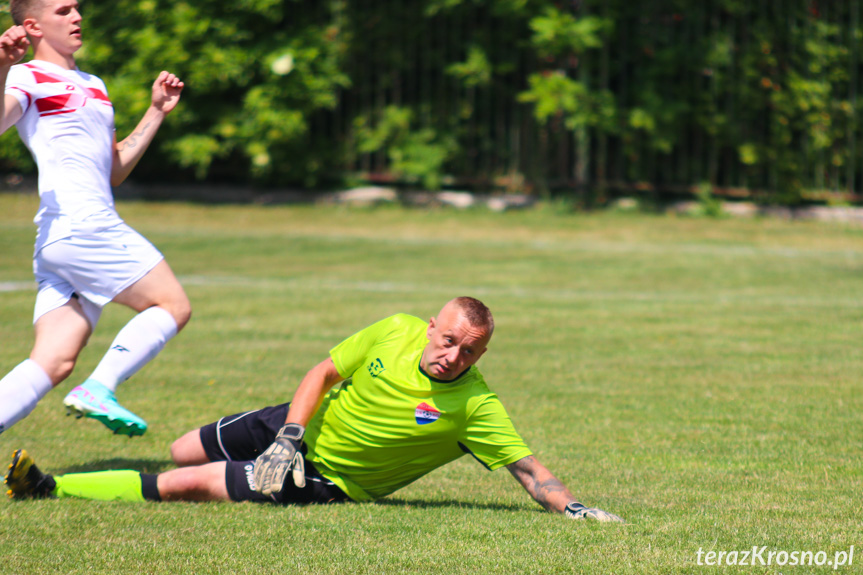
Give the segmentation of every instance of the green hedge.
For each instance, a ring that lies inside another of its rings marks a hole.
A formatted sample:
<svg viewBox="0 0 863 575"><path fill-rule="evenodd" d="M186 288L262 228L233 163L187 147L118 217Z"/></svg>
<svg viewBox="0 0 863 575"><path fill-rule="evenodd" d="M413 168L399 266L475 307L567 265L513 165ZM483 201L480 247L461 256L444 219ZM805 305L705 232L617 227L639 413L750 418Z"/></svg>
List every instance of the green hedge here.
<svg viewBox="0 0 863 575"><path fill-rule="evenodd" d="M367 181L395 182L416 187L466 186L484 190L543 192L561 190L587 202L624 189L688 193L694 190L753 196L768 202L797 203L812 198L856 202L861 179L860 66L860 0L839 3L768 0L647 0L637 3L620 0L561 2L522 0L378 0L309 2L266 0L212 1L117 0L84 4L85 45L78 57L80 67L104 77L117 111L118 138L126 135L144 111L151 81L161 68L176 72L188 84L180 107L170 118L134 176L142 180L244 182L262 187L301 186L309 189ZM32 172L32 162L14 134L0 137L0 163L7 172Z"/></svg>

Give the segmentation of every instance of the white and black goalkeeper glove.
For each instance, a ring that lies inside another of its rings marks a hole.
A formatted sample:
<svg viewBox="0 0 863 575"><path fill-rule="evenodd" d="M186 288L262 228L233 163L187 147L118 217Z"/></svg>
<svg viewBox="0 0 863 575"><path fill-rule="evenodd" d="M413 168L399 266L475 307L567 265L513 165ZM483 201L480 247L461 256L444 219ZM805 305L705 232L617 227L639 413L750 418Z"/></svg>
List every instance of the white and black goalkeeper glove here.
<svg viewBox="0 0 863 575"><path fill-rule="evenodd" d="M254 464L254 478L257 491L264 495L269 496L282 490L287 474L291 471L294 484L301 488L305 486L305 479L304 458L300 450L305 430L302 425L291 423L283 426L279 431L273 443L256 460Z"/></svg>
<svg viewBox="0 0 863 575"><path fill-rule="evenodd" d="M618 516L596 508L588 508L577 502L570 502L566 507L564 512L567 517L574 519L592 519L601 522L617 522L624 523L624 520Z"/></svg>

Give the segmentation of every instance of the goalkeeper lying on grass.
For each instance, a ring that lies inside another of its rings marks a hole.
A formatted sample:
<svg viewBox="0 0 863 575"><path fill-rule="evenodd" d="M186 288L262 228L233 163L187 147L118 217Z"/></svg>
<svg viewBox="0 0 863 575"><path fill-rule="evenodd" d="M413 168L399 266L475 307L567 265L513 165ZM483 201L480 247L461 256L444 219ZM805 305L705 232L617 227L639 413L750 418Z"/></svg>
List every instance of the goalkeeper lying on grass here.
<svg viewBox="0 0 863 575"><path fill-rule="evenodd" d="M403 313L381 320L347 339L330 351L330 357L307 372L290 403L229 416L185 434L171 446L172 458L179 468L156 475L127 471L109 471L52 476L41 473L24 450L16 451L6 477L10 498L71 497L104 500L264 501L286 504L373 500L387 495L468 452L490 470L505 466L533 498L546 509L575 518L623 522L618 516L580 504L565 486L534 457L517 432L497 396L490 391L475 364L485 352L494 330L493 315L482 302L466 296L449 301L428 323Z"/></svg>

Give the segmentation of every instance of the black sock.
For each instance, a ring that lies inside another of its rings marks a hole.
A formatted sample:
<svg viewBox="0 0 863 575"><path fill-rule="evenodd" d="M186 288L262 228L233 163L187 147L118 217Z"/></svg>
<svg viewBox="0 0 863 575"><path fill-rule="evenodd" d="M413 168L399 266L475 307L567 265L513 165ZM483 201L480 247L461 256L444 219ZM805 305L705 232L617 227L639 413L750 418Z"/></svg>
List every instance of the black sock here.
<svg viewBox="0 0 863 575"><path fill-rule="evenodd" d="M157 474L150 474L140 473L142 488L142 495L146 500L157 501L161 501L161 497L158 490L157 481Z"/></svg>

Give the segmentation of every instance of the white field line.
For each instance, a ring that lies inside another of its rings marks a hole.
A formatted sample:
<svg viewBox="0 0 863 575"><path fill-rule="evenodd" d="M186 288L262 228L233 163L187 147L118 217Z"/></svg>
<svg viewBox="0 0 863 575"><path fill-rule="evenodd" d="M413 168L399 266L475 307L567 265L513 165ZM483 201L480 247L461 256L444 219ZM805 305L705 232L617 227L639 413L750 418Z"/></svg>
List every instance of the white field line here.
<svg viewBox="0 0 863 575"><path fill-rule="evenodd" d="M283 279L267 278L262 279L244 276L187 276L179 278L182 284L188 286L211 287L228 286L267 291L276 290L289 290L413 294L423 293L450 296L454 294L469 295L480 297L494 296L522 299L560 301L708 303L723 305L735 305L751 303L797 307L828 307L863 308L863 296L838 298L831 295L815 296L784 297L773 294L731 293L725 294L670 291L616 291L612 292L513 286L465 285L452 285L448 284L328 280L297 278L287 278Z"/></svg>
<svg viewBox="0 0 863 575"><path fill-rule="evenodd" d="M838 298L829 294L821 296L778 296L774 294L730 293L701 293L674 291L625 291L617 290L613 292L514 286L458 285L423 283L323 280L303 278L258 278L246 276L195 276L180 276L181 285L208 288L234 287L260 291L295 290L305 291L316 290L339 292L392 293L415 294L422 293L440 295L464 294L485 297L491 296L538 300L580 302L664 302L682 304L709 303L723 305L731 305L759 303L763 305L798 307L837 307L854 309L863 307L863 295ZM36 286L34 282L0 282L0 293L29 291L35 294Z"/></svg>
<svg viewBox="0 0 863 575"><path fill-rule="evenodd" d="M471 246L511 250L515 248L551 252L587 252L619 254L677 254L759 257L764 256L791 259L811 259L838 258L853 261L863 259L863 244L860 250L850 249L833 250L829 249L747 245L712 244L708 242L668 241L650 241L646 242L556 238L552 237L542 238L506 239L475 237L434 237L422 235L395 235L383 237L373 234L356 234L332 232L325 235L263 229L259 231L246 231L235 236L240 241L243 237L254 238L271 237L280 241L301 240L337 243L399 244L417 246ZM154 226L147 229L149 234L167 237L211 237L215 231L202 228L178 230Z"/></svg>
<svg viewBox="0 0 863 575"><path fill-rule="evenodd" d="M33 281L25 282L0 282L0 293L8 292L27 291L33 291L35 294L36 288L36 283Z"/></svg>

